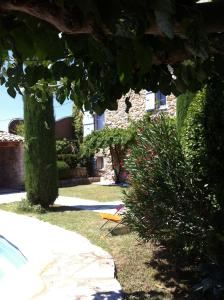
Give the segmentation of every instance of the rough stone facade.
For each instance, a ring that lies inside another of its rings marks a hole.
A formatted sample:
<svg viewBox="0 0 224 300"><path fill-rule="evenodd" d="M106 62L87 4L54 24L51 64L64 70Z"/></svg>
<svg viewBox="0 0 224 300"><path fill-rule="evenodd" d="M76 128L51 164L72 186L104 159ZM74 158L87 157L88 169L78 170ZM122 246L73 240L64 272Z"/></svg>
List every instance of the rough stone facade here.
<svg viewBox="0 0 224 300"><path fill-rule="evenodd" d="M22 143L18 143L20 144L10 146L8 147L0 147L0 187L9 188L14 188L19 189L23 187L24 185L24 148Z"/></svg>
<svg viewBox="0 0 224 300"><path fill-rule="evenodd" d="M118 108L116 111L112 111L106 110L105 113L105 126L112 128L118 127L123 128L127 128L131 121L136 121L142 118L142 117L146 112L145 100L146 96L146 91L142 90L139 94L135 94L132 90L125 96L118 100ZM132 106L127 114L126 109L126 105L125 101L126 97L130 97L129 100L131 102Z"/></svg>
<svg viewBox="0 0 224 300"><path fill-rule="evenodd" d="M138 94L134 93L134 91L130 91L129 93L118 100L118 108L116 111L112 111L106 110L105 113L105 126L112 128L120 127L121 128L127 128L132 121L136 121L143 118L146 112L146 97L147 91L143 90ZM104 153L101 152L96 155L96 162L100 157L104 156L103 163L103 168L99 169L97 168L98 175L100 175L103 180L113 180L114 173L112 167L111 159L109 151L107 151ZM152 111L156 113L156 112L160 111L167 112L169 115L174 116L176 115L176 99L174 95L166 96L166 106L161 109L156 109ZM127 114L126 110L126 106L125 99L128 96L132 106Z"/></svg>

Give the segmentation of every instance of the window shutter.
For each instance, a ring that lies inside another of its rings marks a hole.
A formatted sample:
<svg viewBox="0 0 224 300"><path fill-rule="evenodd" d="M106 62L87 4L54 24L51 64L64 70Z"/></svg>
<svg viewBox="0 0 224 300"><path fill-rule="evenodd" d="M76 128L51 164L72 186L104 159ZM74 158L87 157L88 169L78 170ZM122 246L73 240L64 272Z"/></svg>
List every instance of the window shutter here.
<svg viewBox="0 0 224 300"><path fill-rule="evenodd" d="M155 94L152 92L147 92L146 97L146 111L153 110L155 109Z"/></svg>
<svg viewBox="0 0 224 300"><path fill-rule="evenodd" d="M93 131L94 131L94 119L93 115L92 115L88 112L84 112L83 121L83 133L84 137L85 137Z"/></svg>
<svg viewBox="0 0 224 300"><path fill-rule="evenodd" d="M103 129L105 126L105 118L104 113L100 115L97 115L96 118L96 127L97 131L99 129Z"/></svg>

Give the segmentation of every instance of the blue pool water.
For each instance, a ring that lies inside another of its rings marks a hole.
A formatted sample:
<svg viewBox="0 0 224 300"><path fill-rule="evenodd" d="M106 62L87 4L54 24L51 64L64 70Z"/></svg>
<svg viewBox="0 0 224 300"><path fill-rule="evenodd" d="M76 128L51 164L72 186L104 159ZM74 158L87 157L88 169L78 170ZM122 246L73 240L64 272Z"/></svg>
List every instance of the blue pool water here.
<svg viewBox="0 0 224 300"><path fill-rule="evenodd" d="M17 247L8 241L7 239L0 235L0 280L6 275L15 270L18 269L27 263L27 259L26 258Z"/></svg>

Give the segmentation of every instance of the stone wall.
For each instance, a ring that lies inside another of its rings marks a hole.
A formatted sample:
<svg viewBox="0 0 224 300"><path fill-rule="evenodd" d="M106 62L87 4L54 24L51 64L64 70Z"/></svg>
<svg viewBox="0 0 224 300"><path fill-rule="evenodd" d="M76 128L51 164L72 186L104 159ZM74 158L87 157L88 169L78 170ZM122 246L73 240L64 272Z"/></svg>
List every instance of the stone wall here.
<svg viewBox="0 0 224 300"><path fill-rule="evenodd" d="M112 128L114 127L127 128L130 122L132 121L136 121L142 118L142 117L146 112L146 100L145 102L146 96L146 90L142 90L139 94L135 94L134 91L130 91L127 95L118 100L118 108L116 111L112 111L106 110L105 113L105 126ZM126 105L125 100L127 96L130 97L129 100L131 102L132 106L127 114L126 109Z"/></svg>
<svg viewBox="0 0 224 300"><path fill-rule="evenodd" d="M10 147L0 147L0 187L18 188L22 188L24 185L24 150L23 143L19 143L15 145Z"/></svg>
<svg viewBox="0 0 224 300"><path fill-rule="evenodd" d="M112 111L106 110L105 113L105 126L112 128L120 127L121 128L127 128L132 121L136 121L143 118L146 112L146 97L147 91L143 90L138 94L134 93L134 91L130 91L127 95L118 100L118 108L116 111ZM113 180L114 172L112 166L109 150L104 153L100 152L96 155L96 160L98 156L99 157L104 156L104 165L102 169L97 170L97 174L104 180ZM162 111L167 113L172 116L176 116L176 99L174 95L169 95L171 96L167 96L166 101L167 104L165 109L159 110L161 109L155 109L154 112L156 113ZM132 106L127 114L126 110L126 106L125 99L128 96Z"/></svg>

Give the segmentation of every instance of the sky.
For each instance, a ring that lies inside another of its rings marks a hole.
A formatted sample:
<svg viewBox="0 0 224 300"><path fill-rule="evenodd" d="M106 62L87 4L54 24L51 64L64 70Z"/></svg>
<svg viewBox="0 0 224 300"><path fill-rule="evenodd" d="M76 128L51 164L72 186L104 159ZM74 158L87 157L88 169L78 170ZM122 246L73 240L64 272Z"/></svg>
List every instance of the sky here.
<svg viewBox="0 0 224 300"><path fill-rule="evenodd" d="M8 131L8 124L12 119L17 118L23 118L23 104L22 97L18 94L15 99L9 96L5 87L1 86L0 89L0 130L4 131ZM65 101L63 105L62 105L56 101L54 101L54 105L55 119L57 120L59 119L67 116L71 116L72 112L72 101L68 100L66 101Z"/></svg>

